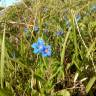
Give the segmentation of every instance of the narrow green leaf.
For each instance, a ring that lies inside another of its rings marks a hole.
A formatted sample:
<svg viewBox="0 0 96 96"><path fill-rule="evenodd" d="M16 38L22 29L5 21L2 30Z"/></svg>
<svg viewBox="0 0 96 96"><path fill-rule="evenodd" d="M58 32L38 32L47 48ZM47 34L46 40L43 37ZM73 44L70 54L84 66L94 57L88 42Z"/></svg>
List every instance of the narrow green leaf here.
<svg viewBox="0 0 96 96"><path fill-rule="evenodd" d="M0 69L1 73L1 88L3 88L4 76L4 60L5 54L4 56L5 48L5 29L6 25L4 25L3 40L2 39L1 52L1 63L0 61L1 65L1 71Z"/></svg>
<svg viewBox="0 0 96 96"><path fill-rule="evenodd" d="M63 68L59 67L55 73L48 79L51 80L61 71L59 70L63 70L61 69Z"/></svg>
<svg viewBox="0 0 96 96"><path fill-rule="evenodd" d="M89 81L86 87L86 92L88 93L93 85L96 79L96 77L94 75Z"/></svg>
<svg viewBox="0 0 96 96"><path fill-rule="evenodd" d="M61 66L65 67L63 65L65 54L66 46L67 42L70 32L71 31L68 31L65 37L65 42L64 40L63 48L61 54ZM63 69L64 69L64 68L63 67Z"/></svg>
<svg viewBox="0 0 96 96"><path fill-rule="evenodd" d="M35 74L34 77L38 80L44 82L46 81L42 78L42 77L37 74Z"/></svg>
<svg viewBox="0 0 96 96"><path fill-rule="evenodd" d="M96 38L93 43L91 45L87 51L86 57L88 57L92 51L95 46L96 40Z"/></svg>

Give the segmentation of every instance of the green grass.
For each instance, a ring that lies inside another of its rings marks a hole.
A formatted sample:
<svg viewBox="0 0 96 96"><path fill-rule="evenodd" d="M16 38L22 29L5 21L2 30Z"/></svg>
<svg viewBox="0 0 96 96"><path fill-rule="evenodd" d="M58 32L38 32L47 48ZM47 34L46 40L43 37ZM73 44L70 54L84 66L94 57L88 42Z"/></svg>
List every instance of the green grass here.
<svg viewBox="0 0 96 96"><path fill-rule="evenodd" d="M4 78L4 71L5 67L4 69L5 57L5 35L6 25L4 24L3 39L2 41L1 52L1 60L0 64L1 66L0 70L1 76L0 74L1 84L1 88L3 88Z"/></svg>
<svg viewBox="0 0 96 96"><path fill-rule="evenodd" d="M0 17L0 58L1 56L0 63L0 78L1 82L0 85L1 87L0 92L0 96L6 96L6 94L10 96L77 96L78 93L81 96L95 96L96 88L96 32L96 1L94 0L67 0L24 0L20 4L12 6L8 8L3 17ZM52 53L50 57L44 57L40 54L34 54L33 49L31 45L38 40L39 36L44 40L46 45L51 45ZM33 28L35 25L39 27L39 31L37 32L34 31ZM59 36L56 32L60 31ZM60 32L63 30L64 33ZM5 35L6 32L6 37Z"/></svg>

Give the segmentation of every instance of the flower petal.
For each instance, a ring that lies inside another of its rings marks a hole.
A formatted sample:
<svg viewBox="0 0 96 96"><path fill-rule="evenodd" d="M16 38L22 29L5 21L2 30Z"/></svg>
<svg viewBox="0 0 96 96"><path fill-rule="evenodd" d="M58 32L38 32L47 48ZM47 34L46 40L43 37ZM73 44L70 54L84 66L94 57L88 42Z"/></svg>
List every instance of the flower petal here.
<svg viewBox="0 0 96 96"><path fill-rule="evenodd" d="M38 54L39 52L39 50L38 49L34 49L33 53Z"/></svg>
<svg viewBox="0 0 96 96"><path fill-rule="evenodd" d="M31 46L32 48L36 48L37 47L37 43L33 43Z"/></svg>

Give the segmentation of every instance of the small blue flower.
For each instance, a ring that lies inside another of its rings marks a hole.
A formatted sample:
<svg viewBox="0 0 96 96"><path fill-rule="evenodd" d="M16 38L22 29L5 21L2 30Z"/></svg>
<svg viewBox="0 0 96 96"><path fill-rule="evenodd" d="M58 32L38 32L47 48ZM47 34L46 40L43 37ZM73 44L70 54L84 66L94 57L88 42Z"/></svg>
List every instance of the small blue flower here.
<svg viewBox="0 0 96 96"><path fill-rule="evenodd" d="M48 29L44 29L44 33L48 33L50 31Z"/></svg>
<svg viewBox="0 0 96 96"><path fill-rule="evenodd" d="M64 34L64 31L62 30L60 30L55 33L57 34L55 35L60 36Z"/></svg>
<svg viewBox="0 0 96 96"><path fill-rule="evenodd" d="M96 12L96 5L93 5L90 9L90 11L92 11Z"/></svg>
<svg viewBox="0 0 96 96"><path fill-rule="evenodd" d="M64 21L67 23L65 23L67 28L70 28L70 23L67 17L65 15L64 17Z"/></svg>
<svg viewBox="0 0 96 96"><path fill-rule="evenodd" d="M32 44L31 47L34 48L34 49L33 53L37 54L41 52L43 50L44 44L44 42L40 37L37 42Z"/></svg>
<svg viewBox="0 0 96 96"><path fill-rule="evenodd" d="M66 27L69 28L70 28L70 23L68 19L66 22Z"/></svg>
<svg viewBox="0 0 96 96"><path fill-rule="evenodd" d="M43 57L51 56L51 46L47 45L48 46L44 46L42 52L41 52Z"/></svg>
<svg viewBox="0 0 96 96"><path fill-rule="evenodd" d="M24 27L24 32L28 32L28 28L26 27Z"/></svg>
<svg viewBox="0 0 96 96"><path fill-rule="evenodd" d="M81 18L81 17L79 14L77 15L76 16L77 23Z"/></svg>
<svg viewBox="0 0 96 96"><path fill-rule="evenodd" d="M38 32L39 30L39 28L36 24L33 28L34 33L35 32Z"/></svg>

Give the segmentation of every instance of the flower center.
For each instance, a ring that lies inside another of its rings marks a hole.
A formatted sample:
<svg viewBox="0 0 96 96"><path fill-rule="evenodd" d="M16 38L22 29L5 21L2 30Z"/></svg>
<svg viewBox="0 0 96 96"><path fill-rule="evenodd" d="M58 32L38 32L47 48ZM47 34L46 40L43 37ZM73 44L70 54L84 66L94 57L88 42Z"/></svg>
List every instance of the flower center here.
<svg viewBox="0 0 96 96"><path fill-rule="evenodd" d="M47 54L48 50L48 49L46 49L45 51Z"/></svg>

